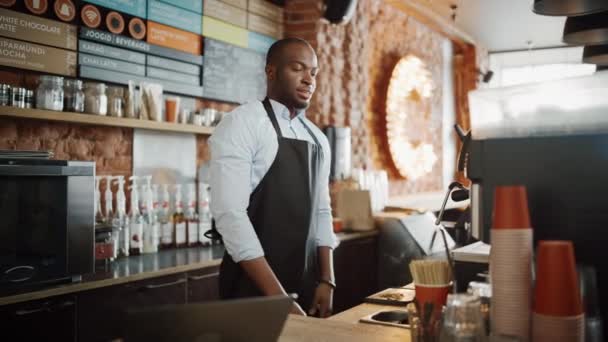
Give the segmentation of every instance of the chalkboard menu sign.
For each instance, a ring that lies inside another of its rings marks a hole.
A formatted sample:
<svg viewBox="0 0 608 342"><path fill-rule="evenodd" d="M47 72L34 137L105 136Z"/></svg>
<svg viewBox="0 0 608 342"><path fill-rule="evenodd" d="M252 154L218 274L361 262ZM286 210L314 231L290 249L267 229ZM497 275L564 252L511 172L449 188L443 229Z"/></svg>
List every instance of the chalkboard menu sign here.
<svg viewBox="0 0 608 342"><path fill-rule="evenodd" d="M262 100L266 92L266 78L264 70L265 64L265 55L257 52L221 42L207 38L205 38L204 49L203 86L205 98L213 99L236 103L244 103L249 101Z"/></svg>

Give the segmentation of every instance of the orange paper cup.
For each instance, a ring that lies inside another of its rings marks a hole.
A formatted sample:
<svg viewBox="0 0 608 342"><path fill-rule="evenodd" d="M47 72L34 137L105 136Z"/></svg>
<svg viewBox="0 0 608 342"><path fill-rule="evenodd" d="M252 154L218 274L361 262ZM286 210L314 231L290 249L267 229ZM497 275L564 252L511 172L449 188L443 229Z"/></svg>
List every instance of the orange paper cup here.
<svg viewBox="0 0 608 342"><path fill-rule="evenodd" d="M165 101L166 122L172 122L174 123L177 122L178 104L178 100L174 98L167 98Z"/></svg>
<svg viewBox="0 0 608 342"><path fill-rule="evenodd" d="M343 227L343 220L339 218L333 218L333 227L334 233L338 233L342 231Z"/></svg>
<svg viewBox="0 0 608 342"><path fill-rule="evenodd" d="M583 311L578 284L578 276L575 262L574 249L573 245L571 241L540 241L537 250L536 284L534 294L534 312L542 315L563 317L580 315Z"/></svg>
<svg viewBox="0 0 608 342"><path fill-rule="evenodd" d="M429 285L415 284L415 298L418 303L420 310L424 310L426 303L433 303L433 311L435 315L440 315L442 308L447 302L447 297L449 293L452 286L450 284L440 285Z"/></svg>
<svg viewBox="0 0 608 342"><path fill-rule="evenodd" d="M496 186L494 196L493 220L492 229L526 229L531 228L526 189L524 186Z"/></svg>

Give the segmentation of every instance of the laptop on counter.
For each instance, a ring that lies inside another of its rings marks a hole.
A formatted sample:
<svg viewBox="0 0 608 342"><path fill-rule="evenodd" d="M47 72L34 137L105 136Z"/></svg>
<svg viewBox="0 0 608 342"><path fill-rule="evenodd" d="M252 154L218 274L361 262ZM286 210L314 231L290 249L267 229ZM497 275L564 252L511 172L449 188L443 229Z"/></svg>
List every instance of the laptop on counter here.
<svg viewBox="0 0 608 342"><path fill-rule="evenodd" d="M162 306L130 310L126 312L125 320L125 342L145 341L196 342L266 342L277 341L281 333L293 303L293 298L276 295L275 297L261 297L191 304Z"/></svg>

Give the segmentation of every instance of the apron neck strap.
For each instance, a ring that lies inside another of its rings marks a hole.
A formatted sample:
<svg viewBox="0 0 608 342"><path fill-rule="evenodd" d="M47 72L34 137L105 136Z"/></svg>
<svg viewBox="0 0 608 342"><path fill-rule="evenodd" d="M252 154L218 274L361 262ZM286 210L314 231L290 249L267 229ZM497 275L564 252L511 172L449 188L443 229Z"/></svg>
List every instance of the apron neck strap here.
<svg viewBox="0 0 608 342"><path fill-rule="evenodd" d="M271 105L270 101L268 97L266 97L262 102L265 109L269 117L276 132L278 138L282 138L283 137L274 111Z"/></svg>
<svg viewBox="0 0 608 342"><path fill-rule="evenodd" d="M301 123L307 131L314 141L316 145L320 146L320 144L316 136L313 132L304 121L301 117L299 119Z"/></svg>

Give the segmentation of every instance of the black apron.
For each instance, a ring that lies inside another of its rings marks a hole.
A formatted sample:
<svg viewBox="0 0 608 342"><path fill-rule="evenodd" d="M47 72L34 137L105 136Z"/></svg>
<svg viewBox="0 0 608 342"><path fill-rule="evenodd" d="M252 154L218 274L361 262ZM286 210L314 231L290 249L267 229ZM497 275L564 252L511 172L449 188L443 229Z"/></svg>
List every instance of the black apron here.
<svg viewBox="0 0 608 342"><path fill-rule="evenodd" d="M315 143L283 137L270 101L266 98L263 104L276 132L278 140L278 149L275 159L267 172L251 195L247 212L263 249L267 261L285 290L289 294L297 293L299 303L306 312L311 305L318 276L317 242L316 244L319 173L323 156L320 144L310 129L300 117L301 122L312 137ZM226 299L261 296L261 292L229 254L225 253L220 269L220 297Z"/></svg>

